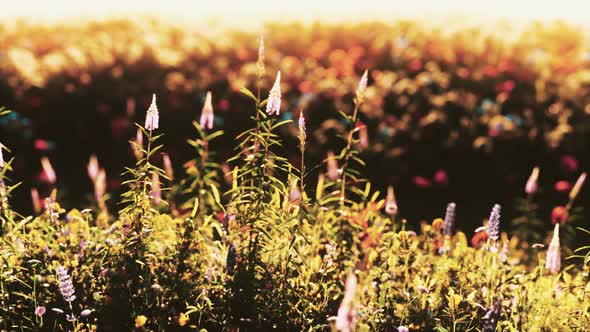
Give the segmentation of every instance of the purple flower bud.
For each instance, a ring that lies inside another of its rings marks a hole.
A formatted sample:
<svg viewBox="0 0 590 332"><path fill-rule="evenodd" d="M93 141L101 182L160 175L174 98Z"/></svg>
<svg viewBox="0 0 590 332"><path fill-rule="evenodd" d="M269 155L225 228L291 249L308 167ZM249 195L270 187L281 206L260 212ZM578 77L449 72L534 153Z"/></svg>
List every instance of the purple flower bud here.
<svg viewBox="0 0 590 332"><path fill-rule="evenodd" d="M56 271L59 289L60 292L66 302L71 302L76 299L75 292L71 278L66 268L62 266L59 266Z"/></svg>
<svg viewBox="0 0 590 332"><path fill-rule="evenodd" d="M275 82L269 94L269 95L266 107L266 112L270 115L274 114L279 115L281 103L281 98L280 77L281 79L280 71L278 71Z"/></svg>
<svg viewBox="0 0 590 332"><path fill-rule="evenodd" d="M151 104L148 109L146 116L145 127L146 130L151 131L159 128L159 114L158 109L156 103L156 96L154 93L153 96Z"/></svg>
<svg viewBox="0 0 590 332"><path fill-rule="evenodd" d="M495 204L489 218L487 231L488 235L491 239L495 241L499 238L500 220L500 215L501 207L499 204Z"/></svg>
<svg viewBox="0 0 590 332"><path fill-rule="evenodd" d="M451 236L454 224L455 218L455 212L456 204L452 202L447 205L447 207L442 230L443 231L443 235Z"/></svg>

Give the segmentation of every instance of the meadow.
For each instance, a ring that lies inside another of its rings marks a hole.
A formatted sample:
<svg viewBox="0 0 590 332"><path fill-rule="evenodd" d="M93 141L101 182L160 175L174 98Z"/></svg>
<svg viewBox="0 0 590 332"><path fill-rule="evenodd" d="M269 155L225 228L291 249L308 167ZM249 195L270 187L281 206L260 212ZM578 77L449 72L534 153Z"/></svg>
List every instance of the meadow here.
<svg viewBox="0 0 590 332"><path fill-rule="evenodd" d="M262 37L250 39L256 60L247 66L248 74L231 77L232 91L240 94L243 131L227 133L221 123L233 121L220 114L214 88L200 91L199 111L192 114L191 139L170 142L166 136L176 137L172 129L164 130L168 115L156 92L140 97L149 101L147 109L132 113L138 121L125 134L133 161L121 170L121 195L110 192L107 174L99 156L91 155L84 171L92 184L92 199L78 208L63 208L70 203L61 201L59 178L49 158L40 159L39 187L30 190L33 214L25 215L12 208L12 196L22 189L19 173L12 171L19 162L17 149L0 145L0 253L0 326L7 331L451 331L584 331L590 328L590 247L575 240L585 233L583 211L578 202L587 174L570 166L571 183L561 184L561 197L548 208L540 179L545 165L529 168L516 203L517 218L503 219L503 205L489 202L489 212L473 222L478 229L458 229L455 215L467 207L447 199L435 218L421 222L399 216L404 207L396 197L405 193L390 184L368 181L365 153L379 148L363 119L380 122L381 90L395 82L394 89L415 90L434 79L444 88L450 76L426 62L432 75L397 79L392 72L370 67L352 52L331 57L333 72L312 75L297 87L303 92L322 91L336 98L338 126L336 150L320 148L321 137L308 126L317 121L304 103L285 102L294 75L305 75L295 57L279 65ZM492 87L498 97L481 108L482 116L471 123L459 121L464 128L485 131L480 141L529 136L539 125L518 127L498 106L510 100L513 86L501 77L502 85ZM579 106L556 102L545 115L546 134L534 138L555 149L575 141L568 134L582 127L570 120L587 112ZM46 66L23 65L23 58L36 62L39 56L20 56L20 67L3 67L14 79L9 81L15 91L25 94L30 85L51 91L56 84ZM552 79L581 82L583 74L563 71L561 79L543 72L544 68L566 66L552 61L531 72L544 74L544 88L537 87L537 94L550 93ZM411 114L392 119L396 130L407 130L418 107L408 100L397 105ZM191 158L179 167L172 164L169 151L182 143L191 151ZM165 81L167 89L201 89L177 75ZM492 66L476 60L479 71L459 71L466 75L495 75ZM441 112L434 109L418 119L419 127L439 120ZM583 102L582 92L572 84L557 92ZM233 144L231 154L221 154L213 148L220 139ZM75 71L85 66L72 66L53 57L57 68ZM457 99L460 92L449 91L435 104ZM6 120L20 111L2 108L0 115ZM161 52L162 60L180 60L171 53ZM213 68L227 74L228 66L215 62ZM419 186L430 180L413 177L412 183ZM449 52L431 56L453 57ZM422 68L413 58L409 65ZM535 118L524 111L522 119ZM505 52L502 47L484 48ZM366 52L359 45L354 52Z"/></svg>

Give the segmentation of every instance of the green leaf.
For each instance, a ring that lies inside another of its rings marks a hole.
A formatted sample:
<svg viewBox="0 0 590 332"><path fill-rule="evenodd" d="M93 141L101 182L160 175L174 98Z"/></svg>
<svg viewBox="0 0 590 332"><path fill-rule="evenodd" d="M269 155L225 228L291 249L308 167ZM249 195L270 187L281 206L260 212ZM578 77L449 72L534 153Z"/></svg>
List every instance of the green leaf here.
<svg viewBox="0 0 590 332"><path fill-rule="evenodd" d="M256 96L248 89L244 87L243 86L240 90L241 94L242 93L251 99L256 103L258 103L258 100Z"/></svg>

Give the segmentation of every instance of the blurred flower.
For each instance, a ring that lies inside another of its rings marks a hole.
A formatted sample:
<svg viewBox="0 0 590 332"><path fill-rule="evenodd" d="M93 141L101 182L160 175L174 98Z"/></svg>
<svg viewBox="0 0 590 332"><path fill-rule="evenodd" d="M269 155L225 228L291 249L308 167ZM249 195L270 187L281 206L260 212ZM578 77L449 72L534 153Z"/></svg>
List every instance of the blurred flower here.
<svg viewBox="0 0 590 332"><path fill-rule="evenodd" d="M368 81L368 70L366 69L363 74L359 82L358 87L356 93L356 95L360 102L363 99L365 91L367 87Z"/></svg>
<svg viewBox="0 0 590 332"><path fill-rule="evenodd" d="M555 207L554 207L551 213L551 220L553 224L562 224L566 223L569 216L569 213L567 208L563 206L557 206Z"/></svg>
<svg viewBox="0 0 590 332"><path fill-rule="evenodd" d="M415 185L420 188L427 188L431 186L431 184L430 180L425 177L421 176L414 176L412 179Z"/></svg>
<svg viewBox="0 0 590 332"><path fill-rule="evenodd" d="M145 325L147 321L147 317L143 315L137 315L135 319L135 326L136 328L140 328L144 326Z"/></svg>
<svg viewBox="0 0 590 332"><path fill-rule="evenodd" d="M359 148L360 150L364 150L368 148L369 146L369 136L367 128L367 125L359 121L357 124L357 127L359 131Z"/></svg>
<svg viewBox="0 0 590 332"><path fill-rule="evenodd" d="M202 110L199 125L204 129L209 129L209 130L213 129L214 123L214 112L212 102L212 95L211 91L208 91L206 95L205 101Z"/></svg>
<svg viewBox="0 0 590 332"><path fill-rule="evenodd" d="M577 159L570 155L565 155L561 157L560 162L560 166L562 170L566 173L572 173L578 170L579 165Z"/></svg>
<svg viewBox="0 0 590 332"><path fill-rule="evenodd" d="M261 33L259 40L258 57L256 65L257 65L257 74L259 78L263 77L265 73L265 67L264 62L265 52L264 39L262 34Z"/></svg>
<svg viewBox="0 0 590 332"><path fill-rule="evenodd" d="M159 114L158 109L156 103L156 96L154 92L151 103L147 111L145 123L145 129L149 131L153 130L158 129L159 125Z"/></svg>
<svg viewBox="0 0 590 332"><path fill-rule="evenodd" d="M487 231L489 238L490 238L495 241L499 238L500 220L500 215L501 207L499 204L495 204L493 208L489 218Z"/></svg>
<svg viewBox="0 0 590 332"><path fill-rule="evenodd" d="M90 179L94 182L95 182L98 175L99 169L99 163L97 158L95 154L92 154L87 165L87 172Z"/></svg>
<svg viewBox="0 0 590 332"><path fill-rule="evenodd" d="M444 170L440 169L436 171L433 177L433 182L438 185L441 186L447 186L449 181L447 172Z"/></svg>
<svg viewBox="0 0 590 332"><path fill-rule="evenodd" d="M41 160L42 168L42 179L46 181L47 183L51 184L55 184L56 180L56 174L48 158L44 156Z"/></svg>
<svg viewBox="0 0 590 332"><path fill-rule="evenodd" d="M500 298L495 301L493 306L485 315L482 320L482 332L495 332L497 327L498 322L501 315L502 307L502 299Z"/></svg>
<svg viewBox="0 0 590 332"><path fill-rule="evenodd" d="M163 153L163 165L166 176L171 180L175 179L174 178L174 173L170 157L169 156L167 153Z"/></svg>
<svg viewBox="0 0 590 332"><path fill-rule="evenodd" d="M533 194L537 191L538 187L538 183L539 167L534 167L530 176L525 186L525 191L528 195Z"/></svg>
<svg viewBox="0 0 590 332"><path fill-rule="evenodd" d="M87 309L83 310L80 314L81 317L85 317L89 316L92 312L90 309Z"/></svg>
<svg viewBox="0 0 590 332"><path fill-rule="evenodd" d="M584 173L581 174L574 185L570 193L569 192L569 197L570 203L574 201L582 187L585 181L586 175L585 171Z"/></svg>
<svg viewBox="0 0 590 332"><path fill-rule="evenodd" d="M555 274L559 272L561 267L561 253L560 249L559 228L559 224L555 224L553 236L548 249L547 254L545 268L551 271L551 273Z"/></svg>
<svg viewBox="0 0 590 332"><path fill-rule="evenodd" d="M409 332L409 328L404 326L400 326L397 328L397 332Z"/></svg>
<svg viewBox="0 0 590 332"><path fill-rule="evenodd" d="M41 209L41 203L39 194L37 188L32 187L30 193L31 191L31 198L33 206L33 210L36 214L40 213Z"/></svg>
<svg viewBox="0 0 590 332"><path fill-rule="evenodd" d="M561 193L566 191L570 190L571 186L571 185L568 181L564 180L562 180L555 183L554 187L556 191Z"/></svg>
<svg viewBox="0 0 590 332"><path fill-rule="evenodd" d="M137 160L140 160L142 156L143 142L143 133L141 129L142 128L137 128L136 132L136 136L135 140L132 145L132 150Z"/></svg>
<svg viewBox="0 0 590 332"><path fill-rule="evenodd" d="M152 202L155 206L160 204L162 199L161 186L159 174L157 172L153 172L152 174L151 183L151 198Z"/></svg>
<svg viewBox="0 0 590 332"><path fill-rule="evenodd" d="M280 71L278 71L275 82L269 94L268 100L266 106L266 112L270 115L274 114L279 115L281 103L281 92L280 81L281 75Z"/></svg>
<svg viewBox="0 0 590 332"><path fill-rule="evenodd" d="M35 315L39 317L42 317L46 312L46 307L42 306L37 306L35 310Z"/></svg>
<svg viewBox="0 0 590 332"><path fill-rule="evenodd" d="M357 313L356 309L355 300L357 285L357 278L354 273L350 273L346 280L343 300L340 305L336 319L336 326L337 330L347 332L353 331L356 323L356 317Z"/></svg>
<svg viewBox="0 0 590 332"><path fill-rule="evenodd" d="M504 263L506 262L508 258L509 252L508 242L504 242L502 249L500 253L500 261Z"/></svg>
<svg viewBox="0 0 590 332"><path fill-rule="evenodd" d="M98 173L94 182L94 190L95 198L99 203L105 194L106 193L107 181L106 173L104 169L100 169Z"/></svg>
<svg viewBox="0 0 590 332"><path fill-rule="evenodd" d="M336 181L338 178L338 172L339 172L338 168L338 164L335 156L333 152L334 151L329 150L327 154L327 170L328 178L333 181Z"/></svg>
<svg viewBox="0 0 590 332"><path fill-rule="evenodd" d="M70 302L74 301L76 297L74 288L72 282L71 278L68 273L65 267L59 266L56 270L57 277L59 289L60 292L66 302Z"/></svg>

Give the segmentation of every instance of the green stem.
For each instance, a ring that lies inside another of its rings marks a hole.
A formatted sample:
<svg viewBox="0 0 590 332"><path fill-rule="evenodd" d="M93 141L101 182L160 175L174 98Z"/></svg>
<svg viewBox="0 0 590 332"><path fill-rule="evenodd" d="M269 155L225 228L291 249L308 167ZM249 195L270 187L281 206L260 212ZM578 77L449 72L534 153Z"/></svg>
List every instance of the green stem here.
<svg viewBox="0 0 590 332"><path fill-rule="evenodd" d="M355 102L355 106L352 119L352 124L353 124L352 128L349 132L347 143L345 150L344 162L342 166L342 179L340 195L340 202L342 206L344 204L346 185L346 170L347 170L350 157L350 152L352 145L353 137L357 122L359 104Z"/></svg>

